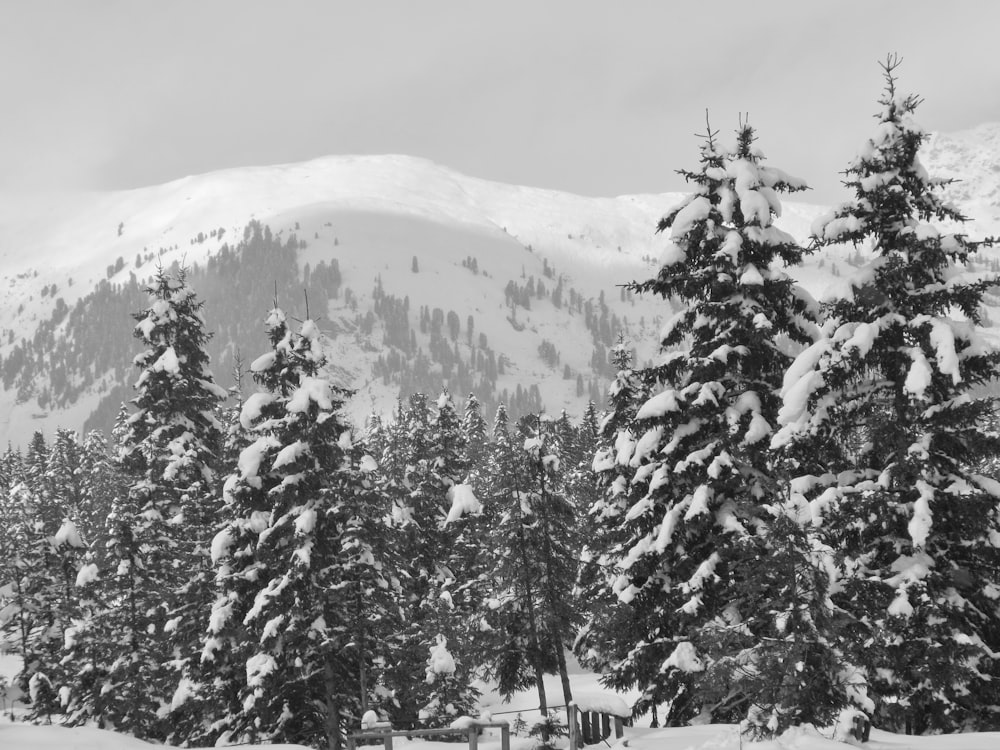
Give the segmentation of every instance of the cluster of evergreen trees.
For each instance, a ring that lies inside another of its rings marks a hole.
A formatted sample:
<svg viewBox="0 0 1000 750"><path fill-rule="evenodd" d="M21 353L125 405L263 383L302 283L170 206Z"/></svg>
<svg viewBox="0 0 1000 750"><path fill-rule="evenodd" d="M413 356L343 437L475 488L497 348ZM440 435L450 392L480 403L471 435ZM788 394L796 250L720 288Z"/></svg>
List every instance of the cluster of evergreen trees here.
<svg viewBox="0 0 1000 750"><path fill-rule="evenodd" d="M473 396L460 416L446 392L432 405L421 393L410 398L387 425L374 417L364 435L354 433L339 411L347 393L330 382L317 322L292 323L276 305L265 321L270 347L249 365L256 392L226 394L209 371L202 309L183 272L174 276L160 268L134 329L145 350L135 359L137 395L120 415L110 446L95 432L82 441L69 431L58 431L51 449L39 432L24 455L10 451L2 458L0 520L5 566L0 584L3 635L24 657L18 681L35 720L87 722L169 742L270 741L339 745L345 729L373 707L401 726L444 725L475 708L474 674L490 673L508 693L536 683L545 704L541 674L559 667L569 691L563 657L578 618L572 601L580 516L568 487L587 475L598 428L593 406L581 426L536 415L512 429L502 408L489 429Z"/></svg>
<svg viewBox="0 0 1000 750"><path fill-rule="evenodd" d="M345 423L340 408L347 393L329 381L317 321L294 322L275 304L265 323L270 347L248 367L255 386L223 393L209 371L202 308L183 276L158 272L134 329L143 346L131 409L122 409L112 441L59 431L51 447L37 434L23 456L9 450L0 462L0 626L25 659L19 680L34 719L97 723L151 739L194 743L259 740L340 746L344 730L375 708L398 726L444 725L475 706L474 676L493 679L505 695L535 686L543 716L551 703L540 676L560 673L564 703L572 699L564 655L569 645L613 687L639 689L635 715L660 711L665 722L736 721L760 737L806 722L826 727L853 709L885 728L915 733L1000 727L1000 482L992 478L1000 449L993 398L986 395L1000 358L980 337L981 302L988 283L962 276L966 261L983 245L954 230L964 218L942 201L916 155L925 137L911 118L919 100L897 94L891 57L876 132L846 172L854 197L813 224L814 244L869 243L873 257L845 298L819 306L777 266L798 264L807 251L774 225L781 193L804 189L805 183L764 163L750 127L741 123L733 148L707 132L698 169L685 173L695 191L659 224L670 237L656 277L630 285L630 292L657 294L675 312L662 334L663 354L647 368L634 367L624 341L615 350L616 377L602 418L591 405L579 424L537 413L510 424L503 404L490 427L473 395L460 414L446 392L433 403L419 392L359 433Z"/></svg>
<svg viewBox="0 0 1000 750"><path fill-rule="evenodd" d="M848 242L869 244L874 260L854 278L850 296L819 307L776 266L797 264L804 250L771 222L781 213L777 193L801 189L804 183L763 164L750 127L740 126L735 147L724 150L710 131L704 142L699 170L684 173L696 190L659 225L671 237L658 275L631 288L677 298L685 305L665 327L661 360L641 370L622 360L594 467L606 492L590 511L599 522L591 554L611 568L591 583L597 607L582 631L579 646L593 663L607 670L609 685L642 689L638 710L666 705L667 721L745 721L750 732L769 735L804 721L826 727L850 706L867 713L878 726L912 733L1000 726L1000 485L992 477L999 448L994 401L983 387L996 378L1000 355L980 336L981 302L989 282L962 275L966 260L982 246L960 233L962 217L938 196L942 181L928 177L917 156L925 135L912 121L918 100L895 91L895 58L887 59L877 130L845 172L855 197L813 223L813 247Z"/></svg>

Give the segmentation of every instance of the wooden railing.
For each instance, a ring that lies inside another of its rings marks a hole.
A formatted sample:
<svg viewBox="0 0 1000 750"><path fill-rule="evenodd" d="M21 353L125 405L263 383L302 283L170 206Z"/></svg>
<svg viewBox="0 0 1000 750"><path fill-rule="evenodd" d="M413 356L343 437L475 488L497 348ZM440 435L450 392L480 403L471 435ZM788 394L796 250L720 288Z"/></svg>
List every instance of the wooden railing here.
<svg viewBox="0 0 1000 750"><path fill-rule="evenodd" d="M356 750L358 742L381 742L385 750L393 750L393 737L436 737L462 735L467 736L469 750L477 750L479 733L482 729L491 728L501 728L501 750L510 750L510 731L508 722L473 722L466 726L453 728L406 730L376 729L348 734L347 743L348 750Z"/></svg>

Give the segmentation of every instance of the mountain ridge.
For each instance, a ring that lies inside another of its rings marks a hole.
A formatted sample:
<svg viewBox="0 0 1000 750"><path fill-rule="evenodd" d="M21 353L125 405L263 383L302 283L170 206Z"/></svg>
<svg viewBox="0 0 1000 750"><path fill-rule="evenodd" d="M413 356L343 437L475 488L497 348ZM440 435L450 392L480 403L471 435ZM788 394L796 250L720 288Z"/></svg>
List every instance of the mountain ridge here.
<svg viewBox="0 0 1000 750"><path fill-rule="evenodd" d="M369 411L389 412L406 371L375 377L386 342L385 320L375 314L378 296L408 300L414 350L405 354L412 359L432 345L435 333L423 318L447 310L486 336L487 347L503 365L490 386L498 395L534 385L548 409L579 408L581 377L589 397L599 388L609 331L622 332L644 358L656 352L654 319L671 311L662 301L630 299L617 285L648 276L668 238L655 234L656 221L684 196L683 192L596 198L469 177L423 158L399 155L327 157L270 167L232 168L125 191L0 199L0 274L4 305L0 306L0 354L7 369L12 356L43 329L54 343L67 334L67 322L52 320L55 300L68 309L78 307L104 283L112 290L142 283L156 263L204 266L239 239L251 220L267 226L282 243L296 233L298 274L305 282L308 269L337 260L347 299L331 295L321 314L338 333L330 344L343 378L355 378L365 389L350 411L357 422ZM950 177L960 172L964 180L948 187L949 194L973 215L972 234L993 233L1000 222L1000 125L990 124L964 134L932 135L925 153L930 173ZM82 375L81 397L53 408L54 400L38 401L48 386L43 352L32 352L38 360L31 383L0 392L0 435L24 444L34 428L81 427L87 411L108 395L107 372ZM827 248L792 273L816 296L865 258L854 248ZM802 242L823 206L784 200L780 226ZM462 336L450 336L455 361L476 369L480 339L463 329ZM430 368L440 368L445 383L452 364L439 343ZM555 305L556 286L574 293L573 306ZM270 299L244 300L261 320ZM130 337L131 322L126 318L115 335ZM523 308L523 303L530 278L534 304ZM433 382L432 370L422 382Z"/></svg>

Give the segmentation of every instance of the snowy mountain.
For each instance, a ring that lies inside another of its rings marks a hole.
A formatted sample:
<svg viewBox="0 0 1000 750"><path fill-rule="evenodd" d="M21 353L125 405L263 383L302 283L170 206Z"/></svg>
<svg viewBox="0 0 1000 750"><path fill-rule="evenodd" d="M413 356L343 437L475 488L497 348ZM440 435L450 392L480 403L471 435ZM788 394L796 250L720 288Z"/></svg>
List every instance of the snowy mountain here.
<svg viewBox="0 0 1000 750"><path fill-rule="evenodd" d="M262 321L282 277L279 302L291 315L305 316L306 298L297 290L310 289L310 312L328 332L337 379L358 391L349 408L356 423L373 410L390 413L399 394L448 386L461 399L472 388L487 406L500 400L579 415L588 398L600 399L611 374L606 354L620 332L643 360L655 353L658 328L672 310L660 300L633 298L615 285L649 276L667 240L653 231L659 218L682 197L676 194L592 198L471 178L425 160L403 156L337 156L297 164L225 170L137 190L101 193L0 197L0 359L0 438L23 445L35 429L107 427L121 400L129 398L135 345L129 313L140 308L142 285L159 263L191 266L193 286L204 299L208 330L216 330L216 378L226 386L237 348L247 363L265 349ZM948 188L951 198L975 219L970 234L991 234L1000 226L1000 124L931 138L925 160L930 173L964 180ZM856 248L832 248L811 257L794 275L818 297L837 292L867 258ZM804 242L822 207L786 202L779 225ZM247 244L255 241L250 222L261 232L252 265ZM991 270L992 254L970 271Z"/></svg>

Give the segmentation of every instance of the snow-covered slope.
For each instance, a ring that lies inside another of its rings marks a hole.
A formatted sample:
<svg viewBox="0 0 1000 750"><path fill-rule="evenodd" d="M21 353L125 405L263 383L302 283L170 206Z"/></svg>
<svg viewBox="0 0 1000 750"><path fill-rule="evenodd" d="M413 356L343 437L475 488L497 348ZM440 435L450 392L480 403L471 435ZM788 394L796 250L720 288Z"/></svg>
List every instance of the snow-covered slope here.
<svg viewBox="0 0 1000 750"><path fill-rule="evenodd" d="M456 311L464 324L468 315L508 365L496 388L537 385L548 409L580 411L575 378L563 379L563 368L590 378L594 344L581 319L543 299L528 310L510 310L503 290L508 281L523 283L532 275L551 289L559 278L595 305L602 293L642 357L656 350L656 317L670 314L660 300L622 300L617 285L647 277L667 240L654 232L657 220L682 197L676 194L589 198L554 191L496 183L465 176L425 160L403 156L331 156L303 163L227 170L130 191L63 195L0 196L0 351L5 363L18 342L31 341L41 323L50 320L56 298L71 308L104 280L123 285L133 273L140 281L153 271L152 255L164 263L202 264L224 244L238 238L251 218L269 226L276 233L295 233L309 245L298 253L300 267L336 257L354 305L335 299L324 313L334 335L332 350L338 370L359 393L351 408L356 420L372 409L388 411L399 389L372 376L372 365L383 349L378 329L362 336L355 322L372 305L372 290L379 281L386 292L410 301L410 318L416 326L421 306ZM925 158L931 173L964 178L951 189L953 198L975 219L971 234L986 234L1000 226L1000 125L953 135L932 137ZM45 383L0 392L0 439L23 443L34 429L79 428L110 386L99 378L84 394L56 408L35 398ZM818 297L831 292L865 259L852 248L832 248L814 256L793 273ZM802 241L821 207L787 201L780 225ZM555 344L561 357L558 369L539 360L538 347L544 340ZM245 314L261 319L270 299L244 300ZM131 337L131 320L103 335ZM470 273L464 262L475 257L482 273ZM419 260L419 273L412 272L413 257Z"/></svg>
<svg viewBox="0 0 1000 750"><path fill-rule="evenodd" d="M588 373L592 349L585 329L540 303L528 314L506 310L504 286L511 279L523 284L532 275L552 289L556 281L543 276L549 263L583 296L597 300L602 291L618 305L616 285L644 275L644 267L663 241L651 232L660 214L676 197L595 199L468 178L422 159L397 156L329 157L299 164L222 171L137 190L111 193L0 198L0 356L6 357L23 337L30 341L39 325L50 318L54 300L61 297L70 309L104 280L123 285L134 272L141 282L155 267L145 259L152 253L163 263L202 264L225 243L237 239L252 218L280 233L295 232L309 244L299 255L300 267L335 258L355 299L351 310L337 300L323 315L343 334L334 338L335 359L349 386L361 389L352 409L357 419L375 407L389 411L399 389L381 385L371 374L371 362L382 348L378 336L362 341L352 330L350 313L369 309L377 278L388 293L409 299L414 324L422 306L457 311L464 324L469 314L508 364L497 389L538 384L549 409L578 405L574 381L560 384L538 360L537 348L543 339L559 342L563 360L576 372ZM23 443L35 428L49 431L58 425L79 428L106 389L104 383L72 404L55 409L33 398L44 386L36 383L29 391L0 393L0 437ZM247 313L261 319L271 299L245 300ZM131 337L130 320L122 319L120 328L105 335ZM484 273L472 275L461 263L473 256ZM281 300L299 314L299 300ZM420 273L410 272L413 257L419 258ZM211 329L212 309L205 311Z"/></svg>
<svg viewBox="0 0 1000 750"><path fill-rule="evenodd" d="M1000 123L987 123L973 129L950 134L933 133L925 146L923 157L926 166L933 176L952 179L956 181L946 188L947 194L969 217L974 218L979 230L994 235L1000 230Z"/></svg>

